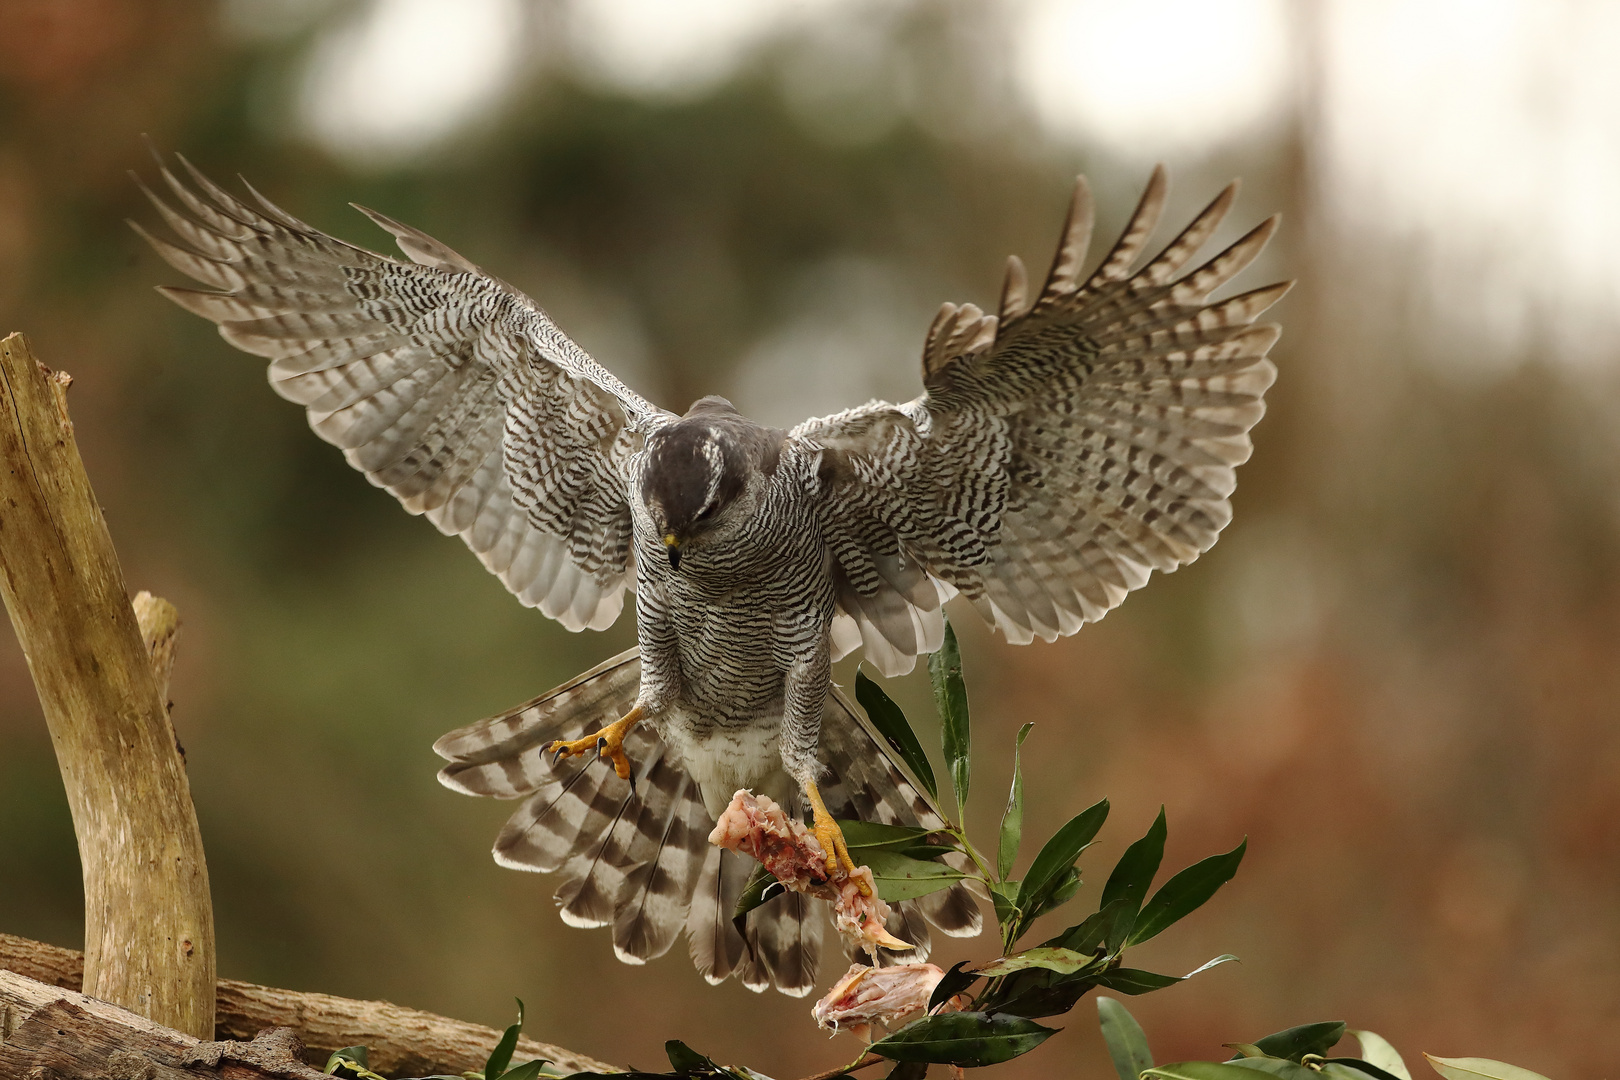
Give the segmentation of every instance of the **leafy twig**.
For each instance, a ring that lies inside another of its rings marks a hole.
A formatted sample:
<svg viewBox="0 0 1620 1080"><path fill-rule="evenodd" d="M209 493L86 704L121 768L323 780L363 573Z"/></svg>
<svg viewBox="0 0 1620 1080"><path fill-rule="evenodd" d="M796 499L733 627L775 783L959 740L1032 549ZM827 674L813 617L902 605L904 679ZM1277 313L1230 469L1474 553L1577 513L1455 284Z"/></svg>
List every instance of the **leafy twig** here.
<svg viewBox="0 0 1620 1080"><path fill-rule="evenodd" d="M803 1080L832 1080L886 1060L878 1055L867 1053L852 1064L839 1067L803 1078Z"/></svg>

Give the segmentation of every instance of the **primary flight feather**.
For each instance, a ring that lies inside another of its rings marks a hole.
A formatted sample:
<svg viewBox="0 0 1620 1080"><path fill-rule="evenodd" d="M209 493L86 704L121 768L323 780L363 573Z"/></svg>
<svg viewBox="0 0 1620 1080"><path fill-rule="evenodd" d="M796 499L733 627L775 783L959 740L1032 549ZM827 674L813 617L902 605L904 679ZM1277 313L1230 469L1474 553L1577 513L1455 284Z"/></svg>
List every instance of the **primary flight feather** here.
<svg viewBox="0 0 1620 1080"><path fill-rule="evenodd" d="M161 170L178 208L147 192L180 243L142 234L170 265L209 287L159 291L218 325L227 342L269 359L272 386L306 408L312 427L373 482L469 546L516 596L572 630L610 626L634 582L639 646L530 703L441 738L442 782L462 792L526 800L496 841L504 865L562 874L561 915L573 925L612 925L616 954L637 964L668 950L684 928L697 966L713 982L737 974L752 988L804 994L814 985L821 926L799 894L780 895L750 913L740 933L730 915L749 873L744 857L705 844L712 822L737 788L751 788L812 815L829 862L850 863L834 817L939 827L939 811L861 714L830 683L831 663L857 648L886 676L905 672L943 640L943 602L959 594L1016 644L1070 634L1114 608L1155 569L1170 572L1208 550L1230 518L1230 496L1276 370L1266 357L1279 328L1253 321L1289 288L1279 283L1211 303L1208 298L1256 258L1277 225L1272 217L1205 262L1194 262L1235 199L1230 185L1159 254L1138 266L1165 203L1165 175L1156 169L1122 237L1089 274L1082 274L1094 216L1088 185L1079 179L1053 265L1033 296L1014 257L996 313L946 303L925 336L921 396L901 405L877 401L783 431L752 422L719 397L702 398L680 417L644 400L567 338L533 301L424 233L365 209L412 261L402 262L323 235L249 189L246 201L228 194L182 160L197 190ZM898 905L889 930L927 954L929 923L951 934L977 934L981 917L961 886ZM599 753L613 768L586 768Z"/></svg>

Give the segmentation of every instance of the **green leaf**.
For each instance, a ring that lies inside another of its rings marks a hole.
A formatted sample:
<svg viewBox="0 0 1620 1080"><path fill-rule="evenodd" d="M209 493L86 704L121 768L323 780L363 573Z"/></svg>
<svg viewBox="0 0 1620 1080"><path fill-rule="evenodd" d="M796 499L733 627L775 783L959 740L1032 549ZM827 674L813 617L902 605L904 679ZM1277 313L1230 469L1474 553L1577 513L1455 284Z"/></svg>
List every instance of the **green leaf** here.
<svg viewBox="0 0 1620 1080"><path fill-rule="evenodd" d="M1005 927L1018 917L1017 900L1022 886L1019 881L992 882L990 886L991 897L999 926Z"/></svg>
<svg viewBox="0 0 1620 1080"><path fill-rule="evenodd" d="M713 1070L716 1066L710 1058L693 1050L680 1040L668 1040L665 1044L665 1051L672 1068L676 1072L689 1072Z"/></svg>
<svg viewBox="0 0 1620 1080"><path fill-rule="evenodd" d="M774 875L763 864L756 864L741 893L734 907L732 920L738 931L746 939L746 917L748 913L764 904L768 898L765 892L774 884L780 886Z"/></svg>
<svg viewBox="0 0 1620 1080"><path fill-rule="evenodd" d="M1191 978L1209 969L1238 959L1234 954L1222 954L1184 976L1176 977L1130 968L1115 968L1095 977L1095 981L1099 984L1126 994L1137 995L1160 989Z"/></svg>
<svg viewBox="0 0 1620 1080"><path fill-rule="evenodd" d="M338 1064L356 1064L363 1068L369 1068L368 1049L364 1044L342 1048L334 1051L330 1055L324 1071L329 1075Z"/></svg>
<svg viewBox="0 0 1620 1080"><path fill-rule="evenodd" d="M1064 977L1042 972L1021 972L1009 977L1013 980L1032 977L1039 979L1054 980L1043 984L1031 984L1018 989L1016 993L998 994L994 1006L985 1001L980 1007L990 1011L1031 1018L1049 1017L1069 1012L1086 993L1095 988L1096 984L1091 976L1084 973Z"/></svg>
<svg viewBox="0 0 1620 1080"><path fill-rule="evenodd" d="M1034 724L1030 722L1023 725L1015 739L1015 753L1012 776L1008 799L1001 821L997 861L997 876L1005 880L1011 872L1021 840L1023 809L1023 781L1021 771L1021 748Z"/></svg>
<svg viewBox="0 0 1620 1080"><path fill-rule="evenodd" d="M1118 955L1136 917L1133 905L1126 899L1114 900L1078 924L1069 928L1044 944L1069 949L1081 953L1092 954L1102 947L1108 955Z"/></svg>
<svg viewBox="0 0 1620 1080"><path fill-rule="evenodd" d="M964 991L979 979L979 975L970 971L963 971L968 961L962 961L955 964L936 985L930 997L928 1008L929 1013L956 995Z"/></svg>
<svg viewBox="0 0 1620 1080"><path fill-rule="evenodd" d="M1102 933L1102 945L1108 955L1116 958L1123 950L1137 919L1138 915L1129 899L1120 899L1102 908L1099 913L1104 919L1101 929Z"/></svg>
<svg viewBox="0 0 1620 1080"><path fill-rule="evenodd" d="M488 1056L484 1070L485 1080L497 1080L509 1067L524 1021L524 1006L522 1000L517 998L518 1021L506 1029L502 1037Z"/></svg>
<svg viewBox="0 0 1620 1080"><path fill-rule="evenodd" d="M1125 994L1135 996L1161 989L1182 981L1182 977L1170 976L1138 969L1119 967L1103 973L1096 977L1097 984Z"/></svg>
<svg viewBox="0 0 1620 1080"><path fill-rule="evenodd" d="M868 718L924 786L931 797L938 800L937 783L927 756L900 708L895 704L877 683L858 670L856 676L856 698L866 713Z"/></svg>
<svg viewBox="0 0 1620 1080"><path fill-rule="evenodd" d="M1137 1080L1142 1072L1153 1067L1152 1056L1142 1028L1131 1014L1117 999L1099 995L1097 1003L1102 1034L1112 1061L1120 1080Z"/></svg>
<svg viewBox="0 0 1620 1080"><path fill-rule="evenodd" d="M1081 852L1092 841L1106 819L1109 809L1108 799L1103 799L1074 817L1045 843L1035 858L1023 880L1016 905L1029 920L1035 917L1034 905L1030 902L1051 886L1055 879L1073 867Z"/></svg>
<svg viewBox="0 0 1620 1080"><path fill-rule="evenodd" d="M385 1080L380 1075L369 1069L368 1051L366 1046L361 1045L342 1048L333 1052L329 1057L324 1070L326 1074L342 1075L361 1080ZM344 1073L337 1073L340 1068Z"/></svg>
<svg viewBox="0 0 1620 1080"><path fill-rule="evenodd" d="M1000 1063L1032 1050L1057 1031L1021 1017L975 1012L959 1012L924 1017L869 1046L867 1051L896 1061L918 1061L976 1067Z"/></svg>
<svg viewBox="0 0 1620 1080"><path fill-rule="evenodd" d="M928 666L938 711L942 724L942 746L959 811L964 811L969 792L971 743L969 711L958 644L953 628L947 619L941 648L930 656Z"/></svg>
<svg viewBox="0 0 1620 1080"><path fill-rule="evenodd" d="M1101 958L1055 947L1036 947L999 958L973 970L983 977L992 978L1018 971L1036 968L1067 975L1101 963Z"/></svg>
<svg viewBox="0 0 1620 1080"><path fill-rule="evenodd" d="M543 1073L545 1066L550 1063L541 1059L533 1059L509 1070L501 1075L500 1080L537 1080Z"/></svg>
<svg viewBox="0 0 1620 1080"><path fill-rule="evenodd" d="M1167 831L1165 812L1163 806L1146 835L1128 847L1114 867L1103 890L1100 905L1105 906L1116 899L1129 899L1135 908L1140 908L1162 859Z"/></svg>
<svg viewBox="0 0 1620 1080"><path fill-rule="evenodd" d="M1246 839L1232 851L1207 858L1181 871L1164 884L1143 907L1126 944L1133 945L1149 940L1205 903L1220 887L1234 876L1246 850Z"/></svg>
<svg viewBox="0 0 1620 1080"><path fill-rule="evenodd" d="M1298 1063L1282 1058L1267 1056L1245 1057L1233 1060L1229 1064L1280 1078L1280 1080L1319 1080L1318 1074Z"/></svg>
<svg viewBox="0 0 1620 1080"><path fill-rule="evenodd" d="M1237 1063L1222 1063L1199 1061L1190 1061L1159 1066L1144 1071L1143 1077L1157 1077L1163 1080L1253 1080L1253 1071L1241 1068Z"/></svg>
<svg viewBox="0 0 1620 1080"><path fill-rule="evenodd" d="M1081 875L1078 867L1070 867L1051 880L1048 885L1031 898L1029 909L1024 912L1026 920L1032 920L1047 912L1063 905L1077 893L1081 884Z"/></svg>
<svg viewBox="0 0 1620 1080"><path fill-rule="evenodd" d="M901 826L865 821L839 819L837 823L843 833L847 847L852 851L865 848L892 847L899 850L915 844L921 838L929 835L930 830L912 826Z"/></svg>
<svg viewBox="0 0 1620 1080"><path fill-rule="evenodd" d="M1366 1080L1370 1077L1374 1080L1402 1080L1404 1079L1364 1059L1345 1057L1324 1058L1317 1066L1326 1072L1332 1067L1332 1074L1341 1077L1341 1080Z"/></svg>
<svg viewBox="0 0 1620 1080"><path fill-rule="evenodd" d="M1233 954L1221 954L1185 975L1183 979L1190 979L1199 974L1210 969L1228 962L1240 962L1239 957Z"/></svg>
<svg viewBox="0 0 1620 1080"><path fill-rule="evenodd" d="M1355 1030L1350 1032L1358 1041L1363 1060L1391 1074L1400 1080L1411 1080L1410 1073L1403 1059L1396 1049L1385 1039L1373 1032L1364 1030Z"/></svg>
<svg viewBox="0 0 1620 1080"><path fill-rule="evenodd" d="M923 1062L898 1062L884 1080L923 1080L928 1071L929 1063Z"/></svg>
<svg viewBox="0 0 1620 1080"><path fill-rule="evenodd" d="M1283 1058L1297 1062L1307 1054L1323 1056L1343 1037L1347 1026L1342 1022L1316 1022L1283 1030L1256 1041L1256 1046L1269 1056Z"/></svg>
<svg viewBox="0 0 1620 1080"><path fill-rule="evenodd" d="M915 859L880 849L867 849L859 860L871 869L879 894L884 901L892 903L924 896L951 886L965 877L962 873L942 863Z"/></svg>
<svg viewBox="0 0 1620 1080"><path fill-rule="evenodd" d="M1450 1058L1438 1057L1424 1053L1425 1057L1433 1068L1448 1080L1539 1080L1549 1080L1545 1076L1527 1069L1506 1063L1489 1059L1472 1057L1464 1058Z"/></svg>
<svg viewBox="0 0 1620 1080"><path fill-rule="evenodd" d="M1247 1043L1224 1043L1223 1046L1236 1051L1239 1057L1262 1057L1267 1056L1258 1047L1253 1044Z"/></svg>
<svg viewBox="0 0 1620 1080"><path fill-rule="evenodd" d="M921 860L931 860L961 850L954 846L935 844L917 844L917 845L901 847L896 850L898 854Z"/></svg>
<svg viewBox="0 0 1620 1080"><path fill-rule="evenodd" d="M1329 1080L1397 1080L1395 1076L1360 1059L1346 1058L1331 1058L1316 1064L1315 1069L1318 1078L1325 1077Z"/></svg>

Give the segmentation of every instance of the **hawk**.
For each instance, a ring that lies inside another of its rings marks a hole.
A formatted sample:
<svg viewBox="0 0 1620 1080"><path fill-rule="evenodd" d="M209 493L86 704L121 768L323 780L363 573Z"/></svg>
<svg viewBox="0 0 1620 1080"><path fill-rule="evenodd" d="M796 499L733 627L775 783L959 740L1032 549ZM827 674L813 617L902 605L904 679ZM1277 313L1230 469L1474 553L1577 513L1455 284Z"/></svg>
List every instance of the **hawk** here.
<svg viewBox="0 0 1620 1080"><path fill-rule="evenodd" d="M749 787L810 816L831 870L853 867L835 817L940 827L939 811L881 736L830 682L832 662L858 649L885 676L903 673L943 642L943 603L959 594L1012 642L1051 641L1103 616L1158 570L1169 573L1211 547L1231 516L1229 499L1276 370L1266 356L1280 329L1254 320L1289 289L1285 282L1211 302L1210 296L1257 257L1277 225L1272 217L1203 263L1194 260L1234 203L1233 183L1154 257L1137 266L1166 201L1166 174L1157 168L1123 234L1090 273L1082 273L1093 224L1092 195L1078 179L1053 265L1032 295L1020 260L1011 257L995 315L970 304L942 306L922 345L922 395L903 404L875 401L781 431L748 420L721 397L705 397L678 416L648 402L580 349L525 295L419 230L358 207L396 240L408 263L341 242L292 217L251 189L236 199L181 159L196 188L161 170L179 209L146 190L179 244L141 233L170 265L210 288L160 288L242 350L268 358L273 389L306 408L311 425L373 483L469 546L518 599L574 630L612 625L634 585L639 647L518 708L441 738L442 782L462 792L526 800L500 833L494 855L505 866L562 873L561 916L575 926L611 926L617 956L635 964L667 952L684 928L696 966L713 983L737 973L749 987L804 994L814 985L821 926L800 894L777 895L736 928L730 914L750 871L744 857L709 846L704 838L735 790ZM927 954L929 924L949 934L977 934L981 915L961 885L898 905L890 930Z"/></svg>

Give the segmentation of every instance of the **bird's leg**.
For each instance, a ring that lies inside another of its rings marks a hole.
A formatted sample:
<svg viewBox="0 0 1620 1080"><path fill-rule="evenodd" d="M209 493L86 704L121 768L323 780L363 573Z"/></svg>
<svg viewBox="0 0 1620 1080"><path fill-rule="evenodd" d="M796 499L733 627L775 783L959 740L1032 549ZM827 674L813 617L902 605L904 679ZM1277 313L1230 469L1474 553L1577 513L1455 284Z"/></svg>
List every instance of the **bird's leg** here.
<svg viewBox="0 0 1620 1080"><path fill-rule="evenodd" d="M835 874L841 866L847 874L854 874L856 867L850 855L842 831L827 809L815 782L811 781L804 785L805 792L811 804L813 815L813 831L826 859L826 870L829 875ZM870 897L871 893L865 882L857 882L861 895Z"/></svg>
<svg viewBox="0 0 1620 1080"><path fill-rule="evenodd" d="M589 754L594 748L598 756L611 762L617 775L622 779L630 780L632 775L630 763L623 750L623 742L626 734L644 715L644 709L639 704L618 720L607 725L595 733L574 741L557 740L548 745L544 752L554 753L554 763L566 757Z"/></svg>

